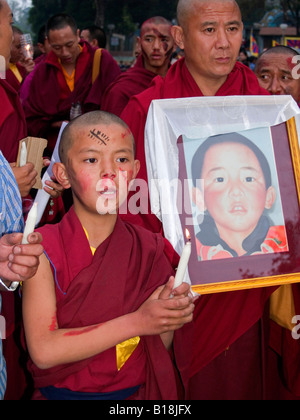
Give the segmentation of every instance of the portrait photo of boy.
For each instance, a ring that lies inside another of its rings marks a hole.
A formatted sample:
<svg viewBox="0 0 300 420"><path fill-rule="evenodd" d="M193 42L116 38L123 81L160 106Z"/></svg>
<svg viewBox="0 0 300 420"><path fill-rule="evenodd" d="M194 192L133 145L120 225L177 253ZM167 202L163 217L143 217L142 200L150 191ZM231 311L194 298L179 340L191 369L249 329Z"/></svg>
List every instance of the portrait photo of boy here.
<svg viewBox="0 0 300 420"><path fill-rule="evenodd" d="M190 161L190 175L193 183L191 196L193 204L201 216L194 222L198 260L203 261L264 254L288 252L288 245L277 175L275 159L271 135L266 139L267 129L259 130L252 130L252 136L257 137L255 142L237 132L209 137L198 146ZM257 146L265 142L264 152Z"/></svg>

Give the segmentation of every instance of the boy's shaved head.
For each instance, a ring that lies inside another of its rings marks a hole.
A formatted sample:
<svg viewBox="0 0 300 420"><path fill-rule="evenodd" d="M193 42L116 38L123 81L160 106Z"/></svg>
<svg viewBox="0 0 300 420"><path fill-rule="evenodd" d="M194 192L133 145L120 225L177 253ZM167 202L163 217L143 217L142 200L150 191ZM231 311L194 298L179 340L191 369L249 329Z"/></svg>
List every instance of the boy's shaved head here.
<svg viewBox="0 0 300 420"><path fill-rule="evenodd" d="M125 122L117 116L113 114L102 111L94 111L85 114L71 121L66 127L63 132L60 143L59 150L59 154L61 162L65 164L67 163L67 157L69 149L71 148L74 141L77 137L77 133L80 128L93 126L93 127L101 125L105 126L114 125L119 125L123 127L127 132L131 133L129 128ZM133 136L131 134L133 145L133 151L135 155L135 144Z"/></svg>

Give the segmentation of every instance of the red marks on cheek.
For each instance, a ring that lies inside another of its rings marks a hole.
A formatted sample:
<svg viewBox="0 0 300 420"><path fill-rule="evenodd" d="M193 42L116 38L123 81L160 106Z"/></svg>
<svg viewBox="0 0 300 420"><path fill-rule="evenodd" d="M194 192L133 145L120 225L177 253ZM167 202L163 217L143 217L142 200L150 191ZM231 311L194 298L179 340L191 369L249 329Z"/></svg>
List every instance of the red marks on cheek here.
<svg viewBox="0 0 300 420"><path fill-rule="evenodd" d="M65 337L71 337L83 335L98 329L99 328L104 324L100 324L100 325L88 327L81 330L74 331L70 331L70 332L64 334Z"/></svg>

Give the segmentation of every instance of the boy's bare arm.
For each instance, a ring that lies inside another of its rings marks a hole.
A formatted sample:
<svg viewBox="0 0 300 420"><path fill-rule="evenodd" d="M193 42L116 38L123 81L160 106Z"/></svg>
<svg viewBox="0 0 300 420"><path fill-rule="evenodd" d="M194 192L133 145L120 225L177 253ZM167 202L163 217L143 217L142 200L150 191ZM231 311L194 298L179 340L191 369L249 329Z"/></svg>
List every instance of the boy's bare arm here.
<svg viewBox="0 0 300 420"><path fill-rule="evenodd" d="M104 324L90 326L86 328L74 329L59 329L56 316L56 302L54 281L49 262L43 254L39 269L35 277L26 282L23 288L23 315L27 344L32 360L39 368L44 369L67 363L72 363L90 358L135 336L157 335L180 328L185 323L191 321L194 307L189 297L174 299L159 299L162 288L158 289L136 312L114 319Z"/></svg>

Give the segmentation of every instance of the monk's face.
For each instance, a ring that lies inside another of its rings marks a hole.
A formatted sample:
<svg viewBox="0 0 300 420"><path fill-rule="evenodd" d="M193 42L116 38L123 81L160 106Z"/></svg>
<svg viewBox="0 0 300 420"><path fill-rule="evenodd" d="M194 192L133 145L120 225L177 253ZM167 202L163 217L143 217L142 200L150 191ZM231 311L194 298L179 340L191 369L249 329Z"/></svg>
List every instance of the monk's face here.
<svg viewBox="0 0 300 420"><path fill-rule="evenodd" d="M232 70L237 60L242 42L243 36L243 25L239 8L235 2L230 0L226 1L208 0L195 0L193 7L185 18L182 27L176 27L173 35L180 48L185 50L186 63L190 71L198 84L204 87L209 86L214 83L220 85L226 81L227 77Z"/></svg>
<svg viewBox="0 0 300 420"><path fill-rule="evenodd" d="M131 132L118 124L113 124L109 125L98 125L87 127L76 128L75 139L68 153L67 165L68 179L73 192L75 206L82 206L92 212L100 214L116 214L119 207L127 198L129 184L137 175L139 168L139 162L134 159L133 140Z"/></svg>
<svg viewBox="0 0 300 420"><path fill-rule="evenodd" d="M300 102L300 79L294 79L292 73L294 64L292 64L292 56L284 54L274 54L271 53L264 55L260 58L255 70L260 86L269 91L273 95L292 95L296 102Z"/></svg>
<svg viewBox="0 0 300 420"><path fill-rule="evenodd" d="M53 51L60 60L62 64L66 66L71 65L75 65L78 57L80 53L79 40L80 42L79 31L75 35L70 26L66 27L58 30L51 30L49 33L49 43Z"/></svg>
<svg viewBox="0 0 300 420"><path fill-rule="evenodd" d="M22 49L21 42L21 34L17 33L15 33L11 49L11 57L10 62L15 64L22 60L22 59L24 56Z"/></svg>
<svg viewBox="0 0 300 420"><path fill-rule="evenodd" d="M5 60L6 66L7 68L9 63L11 52L11 47L13 39L12 25L13 23L13 15L11 10L6 1L1 1L2 7L0 10L0 54Z"/></svg>
<svg viewBox="0 0 300 420"><path fill-rule="evenodd" d="M164 24L155 24L150 21L144 25L142 29L140 41L140 45L141 51L143 55L145 68L150 71L157 73L160 68L165 67L167 70L170 63L170 58L174 50L175 43L171 34L171 26Z"/></svg>

